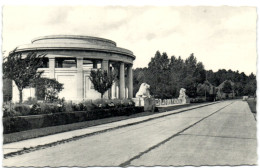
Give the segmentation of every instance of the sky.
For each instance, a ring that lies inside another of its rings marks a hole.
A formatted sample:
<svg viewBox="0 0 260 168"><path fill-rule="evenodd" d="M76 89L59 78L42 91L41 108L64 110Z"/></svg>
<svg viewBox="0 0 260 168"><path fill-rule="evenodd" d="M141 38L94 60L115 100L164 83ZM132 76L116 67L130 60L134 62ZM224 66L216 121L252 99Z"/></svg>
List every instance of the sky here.
<svg viewBox="0 0 260 168"><path fill-rule="evenodd" d="M2 32L3 42L2 49L5 53L4 55L19 45L31 43L31 40L39 36L67 34L72 35L83 35L100 37L109 39L115 41L118 47L126 48L132 51L136 57L134 64L134 68L141 67L147 67L150 60L155 54L157 50L167 53L169 57L174 56L185 59L193 52L198 61L203 62L206 70L230 69L234 71L244 72L249 75L252 71L256 75L256 63L257 59L256 48L256 22L257 16L255 7L233 7L227 6L213 7L201 6L203 7L179 6L120 6L18 6L6 5L3 9L3 23Z"/></svg>

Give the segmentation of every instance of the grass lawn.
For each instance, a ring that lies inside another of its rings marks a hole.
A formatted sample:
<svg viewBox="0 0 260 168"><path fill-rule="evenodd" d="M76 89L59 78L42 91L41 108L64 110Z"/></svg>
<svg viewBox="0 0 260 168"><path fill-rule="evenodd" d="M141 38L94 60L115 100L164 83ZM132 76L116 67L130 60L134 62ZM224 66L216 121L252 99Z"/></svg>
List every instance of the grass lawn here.
<svg viewBox="0 0 260 168"><path fill-rule="evenodd" d="M251 112L256 114L257 113L256 108L256 100L252 99L248 99L247 102L251 110Z"/></svg>
<svg viewBox="0 0 260 168"><path fill-rule="evenodd" d="M3 135L4 143L3 141L4 144L34 138L45 136L68 131L76 130L98 125L114 122L128 119L133 118L150 115L155 114L151 112L141 112L143 113L134 114L129 116L125 116L113 117L96 120L82 122L70 124L56 126L48 127L37 129L30 130L12 133ZM200 104L208 104L206 103L191 103L193 104L188 104L176 106L166 107L162 107L158 108L160 112L164 112L192 106Z"/></svg>

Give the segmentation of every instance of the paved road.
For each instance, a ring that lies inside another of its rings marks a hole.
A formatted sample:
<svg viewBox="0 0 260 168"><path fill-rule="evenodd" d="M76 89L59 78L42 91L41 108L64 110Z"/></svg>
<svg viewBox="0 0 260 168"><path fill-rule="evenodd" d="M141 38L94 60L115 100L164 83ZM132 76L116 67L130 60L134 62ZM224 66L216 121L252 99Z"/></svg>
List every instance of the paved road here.
<svg viewBox="0 0 260 168"><path fill-rule="evenodd" d="M226 101L220 103L153 120L139 124L107 132L48 148L8 158L3 160L3 166L49 166L53 167L62 166L153 166L157 165L168 166L175 166L192 165L196 166L203 165L253 165L257 164L257 157L256 122L253 117L246 102L238 101Z"/></svg>

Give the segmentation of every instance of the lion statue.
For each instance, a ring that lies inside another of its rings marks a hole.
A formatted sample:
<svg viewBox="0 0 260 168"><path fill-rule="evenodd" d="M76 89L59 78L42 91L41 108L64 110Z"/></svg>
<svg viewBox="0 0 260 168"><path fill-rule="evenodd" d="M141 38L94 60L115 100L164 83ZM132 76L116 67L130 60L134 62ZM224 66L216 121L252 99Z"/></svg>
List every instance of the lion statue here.
<svg viewBox="0 0 260 168"><path fill-rule="evenodd" d="M186 89L182 88L181 87L179 94L179 99L182 99L186 97Z"/></svg>
<svg viewBox="0 0 260 168"><path fill-rule="evenodd" d="M150 98L150 93L149 88L150 90L150 85L149 85L146 83L142 83L139 89L139 90L136 94L136 98L142 97L146 97Z"/></svg>
<svg viewBox="0 0 260 168"><path fill-rule="evenodd" d="M189 103L189 99L187 95L186 94L186 89L182 88L181 87L180 92L178 99L181 103L182 104L184 104Z"/></svg>

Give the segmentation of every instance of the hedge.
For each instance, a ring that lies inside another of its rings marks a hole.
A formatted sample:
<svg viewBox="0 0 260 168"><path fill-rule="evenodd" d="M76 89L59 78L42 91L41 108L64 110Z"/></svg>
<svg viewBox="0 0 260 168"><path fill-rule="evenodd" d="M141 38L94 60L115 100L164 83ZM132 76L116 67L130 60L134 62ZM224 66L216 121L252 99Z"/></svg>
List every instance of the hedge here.
<svg viewBox="0 0 260 168"><path fill-rule="evenodd" d="M116 116L121 116L134 114L139 113L144 111L144 107L122 107L118 108L102 109L97 109L90 111L65 112L50 114L37 115L25 116L21 116L9 117L3 118L4 135L5 134L23 131L27 130L40 128L52 126L62 125L86 121L99 119Z"/></svg>

